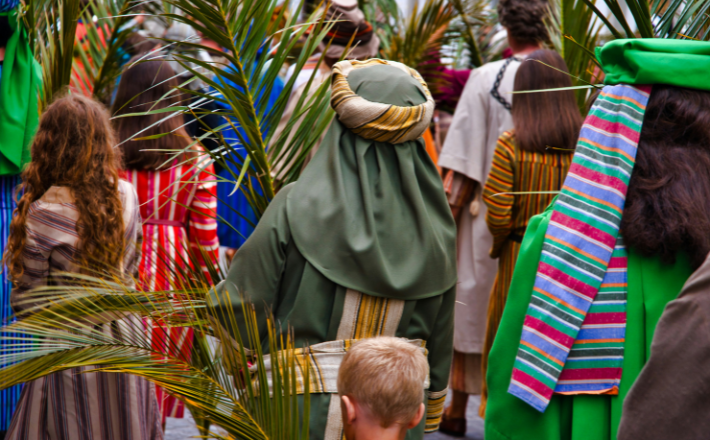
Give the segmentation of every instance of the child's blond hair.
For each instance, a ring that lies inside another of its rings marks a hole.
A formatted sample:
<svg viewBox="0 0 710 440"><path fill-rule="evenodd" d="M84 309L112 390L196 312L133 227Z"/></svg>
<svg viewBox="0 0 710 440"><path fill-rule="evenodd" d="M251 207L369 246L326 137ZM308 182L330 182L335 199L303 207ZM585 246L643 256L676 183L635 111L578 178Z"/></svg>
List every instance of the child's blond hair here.
<svg viewBox="0 0 710 440"><path fill-rule="evenodd" d="M420 406L424 401L424 386L428 372L428 363L421 349L403 339L390 337L377 337L359 341L346 353L339 370L337 386L339 395L353 397L359 404L368 408L374 416L378 418L382 427L388 427L395 423L407 424L415 417Z"/></svg>

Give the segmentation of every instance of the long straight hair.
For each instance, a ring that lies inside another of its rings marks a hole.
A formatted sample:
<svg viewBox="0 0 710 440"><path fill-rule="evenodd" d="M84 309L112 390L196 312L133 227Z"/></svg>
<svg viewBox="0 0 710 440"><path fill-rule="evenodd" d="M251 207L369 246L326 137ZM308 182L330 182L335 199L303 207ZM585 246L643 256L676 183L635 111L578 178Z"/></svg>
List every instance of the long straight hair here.
<svg viewBox="0 0 710 440"><path fill-rule="evenodd" d="M512 114L517 144L522 150L543 153L571 154L575 147L583 120L578 107L572 90L516 94L513 99ZM524 91L571 87L572 85L566 64L559 54L551 50L536 50L521 65L517 71L514 83L514 91Z"/></svg>
<svg viewBox="0 0 710 440"><path fill-rule="evenodd" d="M146 116L138 116L115 118L113 124L120 143L141 132L136 138L144 138L155 136L151 139L129 140L120 145L126 169L153 170L165 163L175 152L164 150L181 150L186 148L193 142L184 128L184 118L182 114L175 115L157 124L161 120L168 117L171 113L159 113ZM128 67L122 75L113 107L114 115L144 112L153 109L163 109L180 103L182 96L175 91L168 96L171 91L179 86L175 73L168 62L161 60L139 61L135 58L127 63ZM148 127L146 131L140 132Z"/></svg>

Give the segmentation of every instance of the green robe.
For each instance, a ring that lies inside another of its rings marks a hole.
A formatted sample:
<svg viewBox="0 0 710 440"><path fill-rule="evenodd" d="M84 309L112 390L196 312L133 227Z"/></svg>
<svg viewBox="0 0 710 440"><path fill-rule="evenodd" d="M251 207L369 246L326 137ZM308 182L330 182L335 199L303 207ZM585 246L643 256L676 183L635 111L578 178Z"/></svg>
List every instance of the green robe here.
<svg viewBox="0 0 710 440"><path fill-rule="evenodd" d="M503 317L491 351L487 379L489 395L485 421L485 440L608 440L615 439L621 416L623 400L650 356L650 349L655 328L667 303L675 299L692 272L689 260L686 255L679 255L674 265L663 265L658 258L643 257L629 248L627 316L623 372L618 396L594 395L582 395L572 396L554 395L546 411L541 413L507 392L522 331L523 322L530 301L543 242L552 211L552 203L546 212L531 219L520 252Z"/></svg>
<svg viewBox="0 0 710 440"><path fill-rule="evenodd" d="M346 288L331 281L324 276L307 261L293 242L286 201L294 185L283 187L274 199L250 238L237 253L227 279L217 287L217 291L227 289L231 301L230 306L238 322L243 323L241 300L237 288L244 292L256 307L263 350L268 353L268 338L266 334L266 306L270 308L284 331L290 325L294 330L296 347L335 340L343 310ZM452 350L455 285L444 294L418 300L405 301L404 311L396 333L397 337L426 340L427 344L431 383L430 390L439 391L447 387ZM310 436L313 440L322 438L325 429L331 394L311 394ZM409 431L407 439L423 439L424 423L423 419L418 427ZM213 292L212 303L218 304L217 297ZM241 325L240 333L246 335L246 328Z"/></svg>

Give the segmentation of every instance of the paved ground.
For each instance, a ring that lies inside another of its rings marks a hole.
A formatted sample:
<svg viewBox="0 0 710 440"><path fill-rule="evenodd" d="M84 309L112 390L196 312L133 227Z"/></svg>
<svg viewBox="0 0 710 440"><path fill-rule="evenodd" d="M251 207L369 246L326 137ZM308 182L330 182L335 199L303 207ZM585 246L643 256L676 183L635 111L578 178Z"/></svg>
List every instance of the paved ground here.
<svg viewBox="0 0 710 440"><path fill-rule="evenodd" d="M186 418L182 419L167 418L165 440L187 440L198 435L198 431L194 428L194 423L188 412ZM478 417L478 408L480 401L480 397L473 397L469 400L469 404L467 409L468 431L464 439L483 440L483 420ZM425 440L448 440L455 439L455 437L451 437L441 433L436 433L425 436Z"/></svg>

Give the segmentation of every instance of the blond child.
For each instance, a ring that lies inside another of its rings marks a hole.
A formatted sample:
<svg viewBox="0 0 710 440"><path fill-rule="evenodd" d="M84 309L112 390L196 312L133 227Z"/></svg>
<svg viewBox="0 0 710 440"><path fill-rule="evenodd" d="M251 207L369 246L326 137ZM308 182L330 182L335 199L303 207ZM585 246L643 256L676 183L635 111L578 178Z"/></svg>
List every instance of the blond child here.
<svg viewBox="0 0 710 440"><path fill-rule="evenodd" d="M401 440L405 438L407 431L419 424L425 411L424 398L424 389L428 371L427 360L420 348L401 338L385 337L379 337L362 340L356 343L345 356L339 370L337 386L341 400L341 404L344 435L349 440L367 440L371 439L386 440Z"/></svg>

